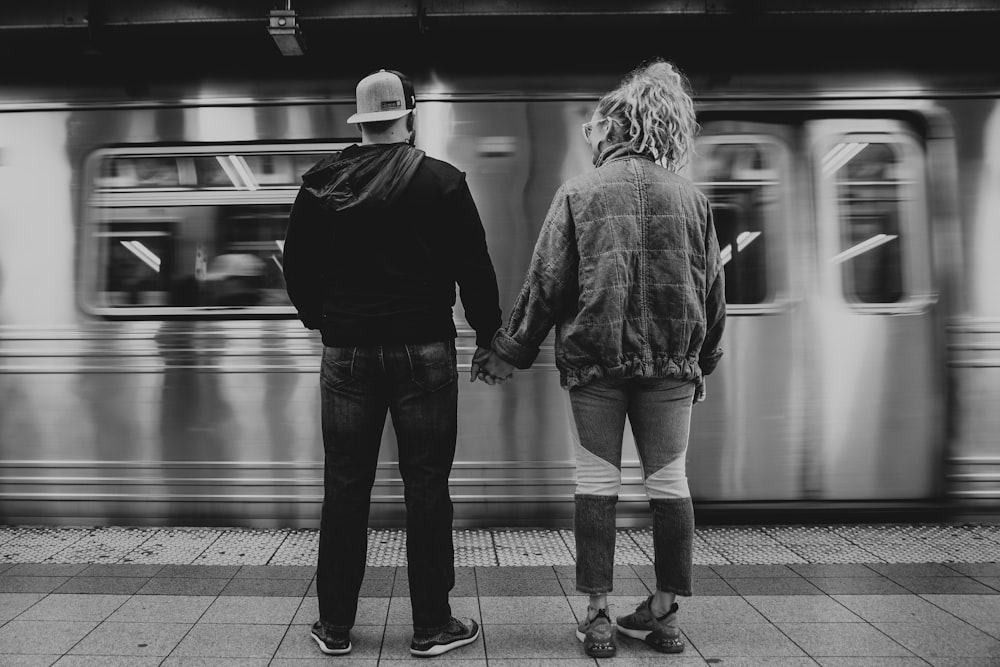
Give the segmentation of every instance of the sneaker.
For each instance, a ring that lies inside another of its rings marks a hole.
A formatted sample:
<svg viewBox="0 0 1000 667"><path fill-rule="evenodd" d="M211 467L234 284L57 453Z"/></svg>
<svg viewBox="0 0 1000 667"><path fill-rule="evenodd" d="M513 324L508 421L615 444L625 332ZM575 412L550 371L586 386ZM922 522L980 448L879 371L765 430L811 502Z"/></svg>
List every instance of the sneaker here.
<svg viewBox="0 0 1000 667"><path fill-rule="evenodd" d="M426 635L414 633L409 652L414 656L427 657L439 655L473 642L479 637L480 631L478 624L472 619L464 619L464 622L453 617L444 628L430 635Z"/></svg>
<svg viewBox="0 0 1000 667"><path fill-rule="evenodd" d="M596 658L606 658L613 657L616 652L616 646L613 627L606 608L596 609L588 606L588 613L586 618L579 623L576 633L578 639L583 642L585 652L588 656ZM589 618L592 611L596 612L593 618Z"/></svg>
<svg viewBox="0 0 1000 667"><path fill-rule="evenodd" d="M345 628L340 628L326 623L321 620L317 620L313 625L311 631L311 636L317 643L320 649L324 654L331 655L344 655L350 653L352 649L349 630Z"/></svg>
<svg viewBox="0 0 1000 667"><path fill-rule="evenodd" d="M630 637L644 640L647 644L659 652L668 653L681 653L684 649L684 642L681 636L677 619L678 604L674 602L668 612L662 616L655 616L650 608L653 596L649 596L632 614L616 618L619 631Z"/></svg>

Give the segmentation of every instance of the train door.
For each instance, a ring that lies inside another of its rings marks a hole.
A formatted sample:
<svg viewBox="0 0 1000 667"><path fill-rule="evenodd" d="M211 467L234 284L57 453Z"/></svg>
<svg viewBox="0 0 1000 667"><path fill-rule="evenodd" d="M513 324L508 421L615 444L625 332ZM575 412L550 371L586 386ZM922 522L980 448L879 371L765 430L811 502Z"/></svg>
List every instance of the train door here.
<svg viewBox="0 0 1000 667"><path fill-rule="evenodd" d="M816 202L818 267L817 293L811 313L810 353L820 398L815 416L818 450L812 453L808 496L819 499L897 499L926 498L934 493L942 425L943 392L935 370L934 286L931 269L925 181L925 160L921 142L902 121L846 119L815 121L807 127Z"/></svg>
<svg viewBox="0 0 1000 667"><path fill-rule="evenodd" d="M802 498L804 425L801 404L802 367L796 307L799 296L793 261L804 242L792 222L795 136L789 128L780 125L705 119L696 148L692 178L710 199L725 272L728 317L723 341L724 357L716 372L707 379L708 401L694 407L688 471L694 497L700 501L731 500L786 500Z"/></svg>

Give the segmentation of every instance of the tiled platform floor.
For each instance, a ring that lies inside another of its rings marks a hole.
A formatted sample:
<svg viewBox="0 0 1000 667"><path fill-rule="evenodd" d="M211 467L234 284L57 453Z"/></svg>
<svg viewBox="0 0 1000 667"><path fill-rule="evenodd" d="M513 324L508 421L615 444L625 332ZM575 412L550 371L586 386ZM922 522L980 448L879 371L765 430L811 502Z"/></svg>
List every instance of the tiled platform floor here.
<svg viewBox="0 0 1000 667"><path fill-rule="evenodd" d="M449 667L613 664L734 667L987 666L1000 666L1000 525L863 525L708 527L697 530L694 598L681 600L681 624L689 645L683 655L661 656L641 643L621 636L618 657L601 662L586 658L572 630L587 601L574 590L573 541L569 531L481 530L455 532L457 580L452 599L455 613L482 621L482 640L436 659ZM350 657L323 657L307 634L316 613L314 570L316 531L287 530L0 527L0 665L135 666L374 665L428 664L409 656L409 593L405 564L405 535L400 531L371 531L367 572ZM621 530L611 614L629 612L654 586L649 530Z"/></svg>

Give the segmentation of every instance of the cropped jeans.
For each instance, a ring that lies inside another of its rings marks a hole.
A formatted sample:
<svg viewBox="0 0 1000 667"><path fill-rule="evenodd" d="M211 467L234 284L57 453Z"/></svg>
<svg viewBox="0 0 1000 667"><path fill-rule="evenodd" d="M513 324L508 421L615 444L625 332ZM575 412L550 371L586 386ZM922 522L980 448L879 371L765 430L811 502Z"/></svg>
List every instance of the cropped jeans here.
<svg viewBox="0 0 1000 667"><path fill-rule="evenodd" d="M448 597L455 581L452 533L453 509L447 483L456 450L458 378L455 340L441 342L360 347L324 347L321 369L322 432L325 453L323 502L317 574L317 584L320 618L334 627L347 629L354 625L366 563L369 508L386 414L390 412L398 446L399 469L405 488L407 562L414 630L427 631L439 629L450 621L451 613Z"/></svg>
<svg viewBox="0 0 1000 667"><path fill-rule="evenodd" d="M630 421L653 518L654 565L657 590L684 596L691 595L692 559L694 515L686 474L686 458L695 382L670 378L640 378L596 380L569 390L572 429L575 442L577 469L574 524L577 553L577 590L591 595L612 592L616 529L616 505L620 485L623 436L626 415Z"/></svg>

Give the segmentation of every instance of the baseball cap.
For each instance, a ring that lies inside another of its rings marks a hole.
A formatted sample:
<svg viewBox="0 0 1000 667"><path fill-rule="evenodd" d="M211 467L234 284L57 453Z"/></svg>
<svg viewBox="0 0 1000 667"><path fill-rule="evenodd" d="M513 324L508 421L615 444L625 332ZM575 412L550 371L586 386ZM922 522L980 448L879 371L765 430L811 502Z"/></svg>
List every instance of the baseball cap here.
<svg viewBox="0 0 1000 667"><path fill-rule="evenodd" d="M357 112L346 119L349 124L391 120L403 117L415 107L415 95L413 85L409 78L397 71L382 69L365 77L357 84L356 93Z"/></svg>

